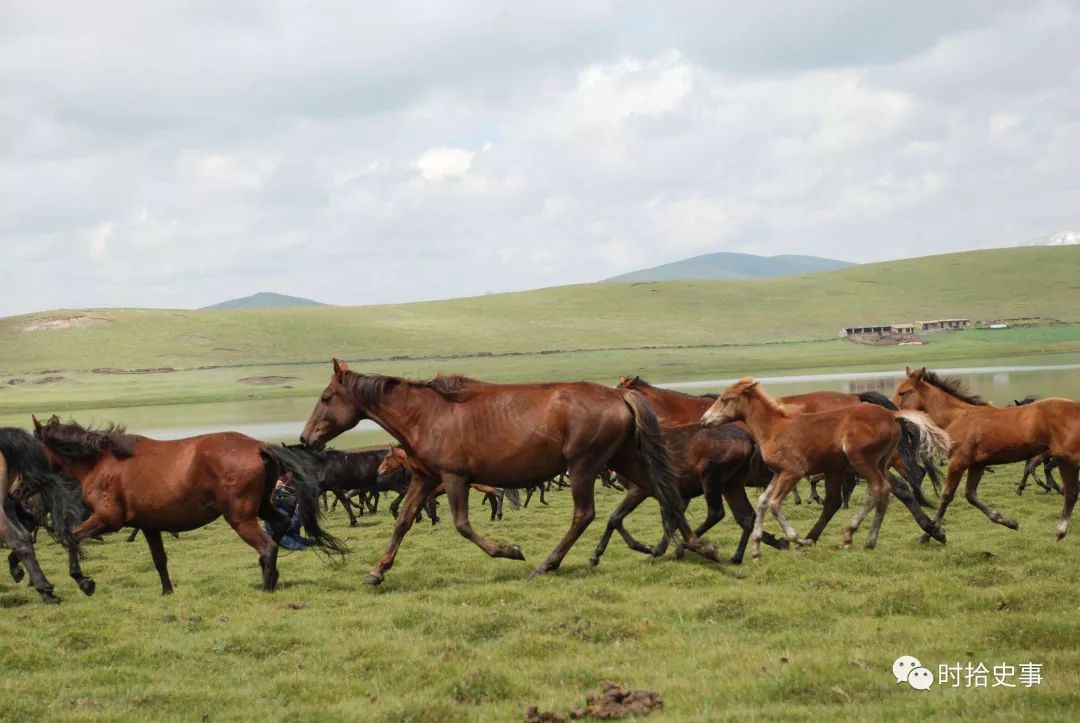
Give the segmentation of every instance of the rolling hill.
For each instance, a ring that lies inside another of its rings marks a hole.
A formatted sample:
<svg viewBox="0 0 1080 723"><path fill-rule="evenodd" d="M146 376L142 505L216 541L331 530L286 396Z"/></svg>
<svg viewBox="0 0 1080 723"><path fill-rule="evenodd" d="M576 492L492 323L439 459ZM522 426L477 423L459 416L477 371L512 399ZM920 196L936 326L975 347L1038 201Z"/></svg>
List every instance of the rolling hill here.
<svg viewBox="0 0 1080 723"><path fill-rule="evenodd" d="M785 341L834 340L842 325L950 317L981 319L1044 317L1080 323L1080 246L985 250L865 265L809 275L760 280L722 280L589 284L443 301L366 307L300 307L239 311L124 310L58 311L0 319L0 370L7 372L54 369L198 367L325 360L337 354L354 360L389 360L430 356L480 356L573 350L755 344Z"/></svg>
<svg viewBox="0 0 1080 723"><path fill-rule="evenodd" d="M718 252L693 257L624 274L603 280L605 282L625 282L664 281L698 279L728 279L771 278L820 272L854 266L849 262L811 256L793 255L765 256L725 252Z"/></svg>
<svg viewBox="0 0 1080 723"><path fill-rule="evenodd" d="M328 306L320 302L305 298L269 292L261 292L248 296L229 300L199 309L205 311L280 308L295 307Z"/></svg>

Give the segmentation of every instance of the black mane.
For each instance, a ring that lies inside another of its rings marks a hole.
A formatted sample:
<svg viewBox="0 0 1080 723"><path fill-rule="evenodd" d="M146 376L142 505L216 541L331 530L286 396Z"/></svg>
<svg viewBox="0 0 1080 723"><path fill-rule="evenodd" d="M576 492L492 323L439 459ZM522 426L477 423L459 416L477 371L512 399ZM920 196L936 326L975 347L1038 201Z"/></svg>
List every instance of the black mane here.
<svg viewBox="0 0 1080 723"><path fill-rule="evenodd" d="M980 406L990 406L990 403L980 396L972 393L965 384L958 379L952 378L942 377L931 371L925 371L922 378L928 383L958 399L969 404Z"/></svg>
<svg viewBox="0 0 1080 723"><path fill-rule="evenodd" d="M86 428L73 421L65 424L54 416L40 429L40 439L45 446L55 454L69 459L90 460L99 459L103 454L110 453L117 459L124 459L134 456L135 437L127 434L125 426L111 424L100 428Z"/></svg>

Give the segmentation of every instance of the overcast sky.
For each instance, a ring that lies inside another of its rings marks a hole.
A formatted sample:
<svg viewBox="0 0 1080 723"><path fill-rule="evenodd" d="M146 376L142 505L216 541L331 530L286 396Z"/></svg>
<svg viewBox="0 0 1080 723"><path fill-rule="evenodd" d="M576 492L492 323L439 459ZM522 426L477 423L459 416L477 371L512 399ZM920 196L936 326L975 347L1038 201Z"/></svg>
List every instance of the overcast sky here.
<svg viewBox="0 0 1080 723"><path fill-rule="evenodd" d="M35 2L0 4L0 315L61 307L108 306L195 307L265 289L341 305L451 297L593 280L710 251L814 254L858 262L1019 243L1080 224L1080 6L1076 3L855 0L711 2L339 2Z"/></svg>

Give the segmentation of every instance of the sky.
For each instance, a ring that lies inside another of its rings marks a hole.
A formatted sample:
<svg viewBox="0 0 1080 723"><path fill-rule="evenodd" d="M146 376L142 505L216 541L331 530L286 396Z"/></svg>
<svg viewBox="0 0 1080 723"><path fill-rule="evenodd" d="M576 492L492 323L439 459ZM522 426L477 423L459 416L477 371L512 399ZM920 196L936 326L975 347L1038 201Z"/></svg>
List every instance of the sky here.
<svg viewBox="0 0 1080 723"><path fill-rule="evenodd" d="M1080 117L1080 3L905 0L574 2L303 2L299 0L207 2L11 2L0 4L0 316L54 308L125 306L192 308L264 290L295 294L334 304L370 304L453 297L584 282L712 251L809 254L862 262L1022 243L1080 224Z"/></svg>

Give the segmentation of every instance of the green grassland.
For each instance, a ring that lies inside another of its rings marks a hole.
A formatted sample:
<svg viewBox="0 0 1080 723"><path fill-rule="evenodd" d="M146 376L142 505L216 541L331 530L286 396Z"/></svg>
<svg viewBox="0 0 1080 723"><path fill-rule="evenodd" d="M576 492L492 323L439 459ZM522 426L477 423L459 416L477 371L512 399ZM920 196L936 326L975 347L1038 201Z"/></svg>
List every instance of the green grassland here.
<svg viewBox="0 0 1080 723"><path fill-rule="evenodd" d="M725 377L790 370L877 369L912 363L940 364L952 360L1019 361L1048 353L1080 358L1080 249L1067 247L990 250L868 265L829 272L770 280L595 284L436 302L353 308L330 307L229 311L105 310L55 312L0 319L0 380L27 379L20 387L0 383L0 413L308 396L323 385L328 358L343 355L358 369L416 376L455 371L495 380L582 378L610 381L621 373L644 373L658 380ZM920 347L866 347L836 338L844 324L904 321L939 317L967 317L979 320L1034 317L1057 320L1063 324L933 335ZM105 320L93 325L33 331L24 330L32 321L74 315ZM132 370L165 367L183 370L169 373L113 374L92 373L97 368ZM296 377L276 384L253 386L237 380L264 375ZM49 376L63 376L62 382L34 384Z"/></svg>
<svg viewBox="0 0 1080 723"><path fill-rule="evenodd" d="M445 522L414 527L383 587L373 590L358 583L387 542L392 522L385 513L350 530L340 509L329 517L329 527L355 549L343 566L326 564L309 552L283 555L280 591L262 594L256 556L222 523L166 541L177 593L163 599L146 545L114 535L90 549L84 568L99 582L96 596L85 599L64 575L65 563L56 544L39 544L39 556L65 602L58 607L44 607L27 587L0 580L0 657L5 663L0 682L6 720L264 720L517 721L528 704L566 712L605 680L658 691L666 702L655 721L790 720L1072 719L1080 702L1077 538L1050 542L1062 497L1030 490L1020 499L1012 493L1019 469L1010 466L983 478L984 498L1022 523L1017 532L992 524L959 497L949 514L949 545L919 545L917 530L903 508L893 505L877 550L841 550L837 542L852 511L840 511L817 549L781 552L765 548L761 561L720 567L695 559L650 561L630 551L616 538L597 569L586 562L618 493L598 491L598 518L555 574L528 582L528 571L557 543L570 519L569 492L552 492L550 506L508 512L503 522L488 523L485 507L474 510L474 523L483 534L522 545L530 563L488 559ZM938 663L1044 663L1044 681L1038 688L911 690L889 676L893 659L913 654L936 673ZM629 529L649 540L659 535L657 508L650 501L628 520ZM797 529L808 530L819 509L785 505ZM737 535L727 519L709 537L730 553ZM695 520L705 514L698 500L690 509Z"/></svg>

